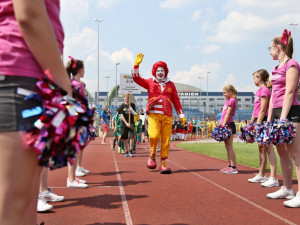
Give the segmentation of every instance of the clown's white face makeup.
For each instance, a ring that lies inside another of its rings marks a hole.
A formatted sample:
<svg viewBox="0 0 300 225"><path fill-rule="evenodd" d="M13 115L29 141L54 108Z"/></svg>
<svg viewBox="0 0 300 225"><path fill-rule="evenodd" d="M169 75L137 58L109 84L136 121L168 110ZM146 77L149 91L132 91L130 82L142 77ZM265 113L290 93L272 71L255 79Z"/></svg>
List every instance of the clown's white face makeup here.
<svg viewBox="0 0 300 225"><path fill-rule="evenodd" d="M164 79L165 75L165 71L163 67L158 67L156 71L156 76L157 80L161 80Z"/></svg>

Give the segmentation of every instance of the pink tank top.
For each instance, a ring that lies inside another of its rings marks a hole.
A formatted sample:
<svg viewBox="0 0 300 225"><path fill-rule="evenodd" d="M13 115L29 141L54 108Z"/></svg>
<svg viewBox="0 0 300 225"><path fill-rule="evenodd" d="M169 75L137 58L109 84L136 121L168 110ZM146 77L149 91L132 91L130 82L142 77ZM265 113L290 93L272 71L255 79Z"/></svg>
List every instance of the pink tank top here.
<svg viewBox="0 0 300 225"><path fill-rule="evenodd" d="M31 52L28 48L23 38L19 28L14 14L14 10L12 0L1 0L0 3L0 74L6 75L10 75L39 78L44 76L42 69L37 62ZM56 36L58 45L62 54L63 47L64 33L62 25L59 18L60 10L60 0L45 0L46 9L54 31Z"/></svg>

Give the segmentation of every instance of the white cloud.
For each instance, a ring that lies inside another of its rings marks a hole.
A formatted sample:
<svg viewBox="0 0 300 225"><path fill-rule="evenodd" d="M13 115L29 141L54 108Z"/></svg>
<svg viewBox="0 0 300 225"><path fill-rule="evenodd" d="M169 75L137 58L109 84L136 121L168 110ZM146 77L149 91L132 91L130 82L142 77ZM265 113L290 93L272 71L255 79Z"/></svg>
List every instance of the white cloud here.
<svg viewBox="0 0 300 225"><path fill-rule="evenodd" d="M160 8L170 9L174 9L181 8L181 7L193 4L195 2L197 2L197 0L165 0L161 2L160 3Z"/></svg>
<svg viewBox="0 0 300 225"><path fill-rule="evenodd" d="M184 46L183 50L195 50L199 49L199 46L196 45L192 46L188 44L189 45Z"/></svg>
<svg viewBox="0 0 300 225"><path fill-rule="evenodd" d="M222 86L220 86L220 91L222 91L224 86L228 85L229 84L233 85L235 89L239 92L256 92L257 90L256 86L255 85L251 83L251 84L246 83L246 84L237 80L237 78L232 74L228 74L225 81L224 81Z"/></svg>
<svg viewBox="0 0 300 225"><path fill-rule="evenodd" d="M98 0L98 4L100 8L111 8L112 6L121 4L121 1L119 0Z"/></svg>
<svg viewBox="0 0 300 225"><path fill-rule="evenodd" d="M188 71L177 71L174 75L170 77L173 82L175 82L187 84L197 87L201 86L200 85L200 82L205 82L199 80L199 77L202 77L207 78L207 73L209 70L209 79L211 80L215 80L217 76L216 77L216 72L220 70L221 66L216 60L216 62L204 63L201 65L192 65Z"/></svg>
<svg viewBox="0 0 300 225"><path fill-rule="evenodd" d="M199 20L200 17L202 13L202 10L200 9L195 11L194 11L192 15L192 20L195 21Z"/></svg>
<svg viewBox="0 0 300 225"><path fill-rule="evenodd" d="M256 34L252 31L258 31L256 30L261 29L269 25L269 21L259 16L254 15L249 13L248 14L244 14L240 12L236 11L231 11L228 15L226 19L221 21L218 26L217 29L217 34L214 36L208 37L208 40L220 42L224 42L231 43L239 42L244 39L246 38L246 39Z"/></svg>
<svg viewBox="0 0 300 225"><path fill-rule="evenodd" d="M218 45L212 44L207 46L201 51L205 54L210 54L216 52L220 49L220 46Z"/></svg>

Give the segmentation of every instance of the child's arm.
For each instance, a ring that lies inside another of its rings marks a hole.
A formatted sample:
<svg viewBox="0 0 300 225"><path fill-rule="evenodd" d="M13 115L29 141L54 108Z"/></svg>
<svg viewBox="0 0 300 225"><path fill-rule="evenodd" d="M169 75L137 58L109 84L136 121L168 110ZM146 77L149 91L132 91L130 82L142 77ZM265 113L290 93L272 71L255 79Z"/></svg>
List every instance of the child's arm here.
<svg viewBox="0 0 300 225"><path fill-rule="evenodd" d="M232 111L233 108L230 106L228 106L227 112L223 121L223 124L221 125L225 126L227 123L230 117L230 115Z"/></svg>
<svg viewBox="0 0 300 225"><path fill-rule="evenodd" d="M258 124L262 124L263 119L265 115L268 103L268 98L264 96L262 98L261 96L261 101L260 110L256 123Z"/></svg>
<svg viewBox="0 0 300 225"><path fill-rule="evenodd" d="M268 114L267 121L270 122L272 118L273 108L272 99L272 95L274 94L272 94L270 99L269 104Z"/></svg>
<svg viewBox="0 0 300 225"><path fill-rule="evenodd" d="M71 87L70 80L67 74L61 59L59 50L55 34L50 21L46 10L45 1L41 0L36 1L28 0L13 0L14 12L20 29L24 39L29 49L41 67L43 71L49 70L53 78L53 80L56 84L67 92L69 96L72 96L72 92Z"/></svg>

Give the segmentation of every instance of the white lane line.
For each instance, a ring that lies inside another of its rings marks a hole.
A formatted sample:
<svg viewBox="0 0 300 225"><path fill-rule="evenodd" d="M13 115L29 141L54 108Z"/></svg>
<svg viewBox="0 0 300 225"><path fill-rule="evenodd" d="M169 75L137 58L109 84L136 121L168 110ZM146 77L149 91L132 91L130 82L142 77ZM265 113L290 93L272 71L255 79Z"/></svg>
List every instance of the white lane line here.
<svg viewBox="0 0 300 225"><path fill-rule="evenodd" d="M206 181L223 190L246 202L263 211L286 223L292 225L296 225L296 224L286 219L259 205L238 194L233 192L226 188L204 177L194 172L191 171L189 172L196 176ZM167 161L171 162L181 168L188 171L190 170L186 168L173 161L169 160Z"/></svg>
<svg viewBox="0 0 300 225"><path fill-rule="evenodd" d="M115 167L117 175L117 179L118 179L120 193L122 201L126 223L127 225L131 225L133 224L132 221L129 208L126 197L125 192L123 187L121 178L118 166L114 152L112 152L114 160Z"/></svg>
<svg viewBox="0 0 300 225"><path fill-rule="evenodd" d="M99 185L95 186L89 186L88 189L93 188L107 188L120 187L118 186L104 186ZM50 187L50 189L69 189L71 188L63 187ZM88 183L88 182L86 183L90 185L92 185Z"/></svg>

